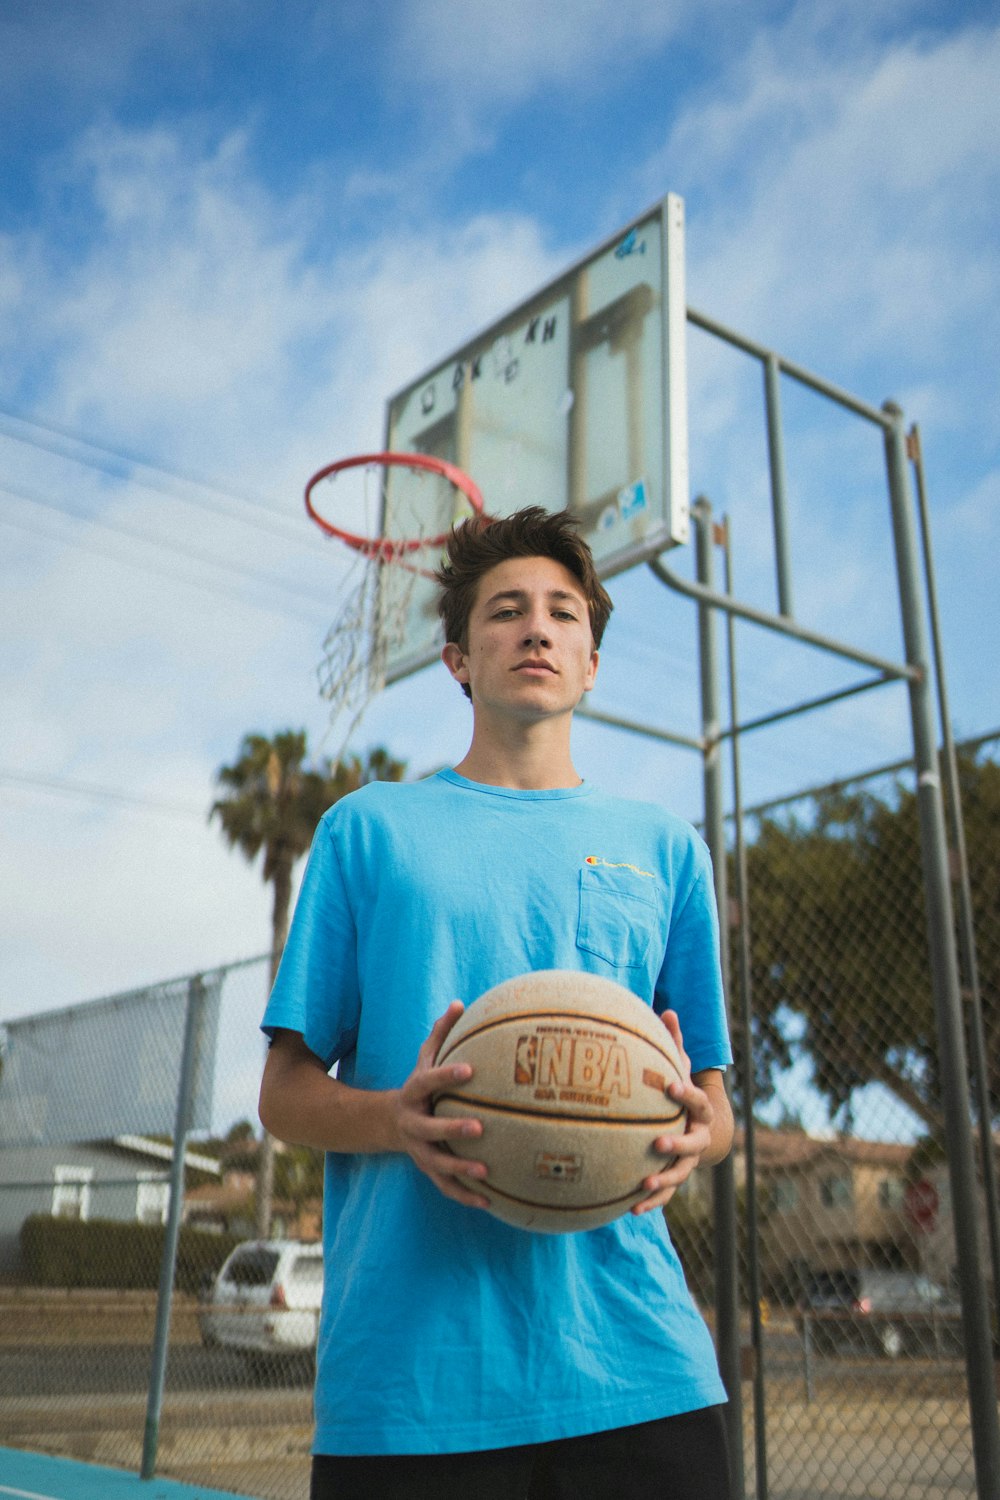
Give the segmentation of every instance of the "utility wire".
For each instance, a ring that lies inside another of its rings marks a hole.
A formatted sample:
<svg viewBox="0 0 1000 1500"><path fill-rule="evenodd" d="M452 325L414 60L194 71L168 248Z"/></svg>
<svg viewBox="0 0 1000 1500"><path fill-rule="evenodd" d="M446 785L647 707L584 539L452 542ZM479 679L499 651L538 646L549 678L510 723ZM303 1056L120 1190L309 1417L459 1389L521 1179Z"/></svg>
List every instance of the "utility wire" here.
<svg viewBox="0 0 1000 1500"><path fill-rule="evenodd" d="M316 629L318 622L316 616L283 605L260 595L251 596L220 584L212 584L188 577L176 570L150 561L129 556L100 545L99 540L91 537L75 538L70 545L77 550L82 550L201 592L215 599L229 599L245 607L305 622ZM53 532L24 519L0 515L0 524L41 537L48 541L67 545L65 538L56 536ZM335 593L331 590L331 602ZM91 526L100 524L92 521Z"/></svg>
<svg viewBox="0 0 1000 1500"><path fill-rule="evenodd" d="M290 584L276 578L264 576L227 559L220 559L203 550L176 540L153 537L141 529L122 522L86 514L36 491L0 484L0 492L19 501L46 508L67 516L84 525L95 526L174 553L199 563L206 564L255 583L289 592L299 599L304 595L326 605L329 601L329 592L303 588L301 584Z"/></svg>
<svg viewBox="0 0 1000 1500"><path fill-rule="evenodd" d="M114 448L60 425L0 408L0 431L10 439L145 487L167 493L185 503L232 517L232 509L210 501L205 493L196 498L178 489L178 483L222 496L258 513L255 517L243 517L244 523L304 546L312 535L311 529L303 527L275 507L243 492L228 488L201 475L159 465L140 455ZM130 471L136 468L144 469L146 477L138 476ZM30 434L20 431L14 423L33 430Z"/></svg>
<svg viewBox="0 0 1000 1500"><path fill-rule="evenodd" d="M207 808L197 808L192 804L178 803L136 795L99 785L75 781L68 778L26 775L0 768L0 784L52 792L67 796L114 803L190 820L195 818L204 823L207 817Z"/></svg>

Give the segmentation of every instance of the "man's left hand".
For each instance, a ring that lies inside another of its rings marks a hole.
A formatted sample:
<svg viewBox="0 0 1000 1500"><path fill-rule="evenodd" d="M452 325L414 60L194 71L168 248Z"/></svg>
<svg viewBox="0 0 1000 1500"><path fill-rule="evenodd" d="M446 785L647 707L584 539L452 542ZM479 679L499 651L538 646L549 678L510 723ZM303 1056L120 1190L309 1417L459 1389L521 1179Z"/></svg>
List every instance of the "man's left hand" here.
<svg viewBox="0 0 1000 1500"><path fill-rule="evenodd" d="M727 1155L732 1140L733 1119L721 1069L706 1069L692 1077L689 1057L685 1051L677 1013L667 1010L662 1018L679 1051L683 1068L683 1080L669 1084L667 1091L671 1099L682 1106L686 1113L686 1122L681 1133L664 1133L653 1141L652 1148L656 1154L673 1159L663 1169L645 1178L642 1184L650 1195L633 1207L632 1214L639 1215L664 1207L700 1163L715 1164Z"/></svg>

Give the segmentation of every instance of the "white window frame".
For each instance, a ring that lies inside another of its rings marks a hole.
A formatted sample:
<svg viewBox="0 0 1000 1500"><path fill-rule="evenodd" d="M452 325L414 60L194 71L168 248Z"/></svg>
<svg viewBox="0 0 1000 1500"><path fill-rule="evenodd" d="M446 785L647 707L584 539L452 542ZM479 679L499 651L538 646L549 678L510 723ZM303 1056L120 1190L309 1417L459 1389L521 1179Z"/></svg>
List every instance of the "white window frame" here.
<svg viewBox="0 0 1000 1500"><path fill-rule="evenodd" d="M94 1168L82 1166L58 1165L54 1167L54 1182L52 1204L53 1217L62 1217L85 1221L89 1218L90 1206L90 1187L94 1174Z"/></svg>
<svg viewBox="0 0 1000 1500"><path fill-rule="evenodd" d="M820 1180L819 1186L820 1202L825 1211L842 1211L854 1208L855 1198L853 1175L846 1171L829 1173Z"/></svg>
<svg viewBox="0 0 1000 1500"><path fill-rule="evenodd" d="M776 1177L773 1186L773 1202L775 1213L790 1213L798 1209L800 1196L798 1183L794 1178L784 1177Z"/></svg>
<svg viewBox="0 0 1000 1500"><path fill-rule="evenodd" d="M166 1224L168 1215L170 1196L170 1182L157 1172L139 1172L138 1177L136 1203L136 1222L151 1224Z"/></svg>
<svg viewBox="0 0 1000 1500"><path fill-rule="evenodd" d="M903 1210L905 1206L906 1190L906 1182L904 1178L895 1175L891 1175L879 1179L877 1187L877 1201L880 1209L890 1212L898 1212Z"/></svg>

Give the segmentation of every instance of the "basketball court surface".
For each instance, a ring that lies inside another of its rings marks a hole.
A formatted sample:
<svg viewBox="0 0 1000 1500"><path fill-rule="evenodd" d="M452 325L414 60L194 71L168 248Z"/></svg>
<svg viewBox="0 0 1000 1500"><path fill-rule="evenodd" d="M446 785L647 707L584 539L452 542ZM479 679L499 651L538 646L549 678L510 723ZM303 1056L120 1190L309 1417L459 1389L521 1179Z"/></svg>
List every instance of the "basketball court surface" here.
<svg viewBox="0 0 1000 1500"><path fill-rule="evenodd" d="M0 1500L141 1500L215 1500L252 1500L254 1498L208 1488L202 1485L187 1485L162 1477L144 1480L128 1472L55 1457L0 1448Z"/></svg>

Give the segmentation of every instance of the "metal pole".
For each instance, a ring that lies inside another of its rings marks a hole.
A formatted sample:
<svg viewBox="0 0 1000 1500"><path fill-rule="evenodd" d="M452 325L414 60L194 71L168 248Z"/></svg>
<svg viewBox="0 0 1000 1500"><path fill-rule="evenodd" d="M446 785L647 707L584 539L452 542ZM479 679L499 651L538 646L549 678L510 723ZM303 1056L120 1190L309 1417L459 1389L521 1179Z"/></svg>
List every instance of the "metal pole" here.
<svg viewBox="0 0 1000 1500"><path fill-rule="evenodd" d="M1000 1440L989 1321L989 1309L979 1251L975 1171L968 1082L941 786L935 744L935 729L924 618L921 610L918 554L908 478L906 445L901 410L890 402L882 408L892 420L884 437L903 631L908 662L920 670L908 683L917 779L917 801L924 872L933 993L938 1032L947 1154L954 1215L975 1469L980 1500L991 1500L1000 1493Z"/></svg>
<svg viewBox="0 0 1000 1500"><path fill-rule="evenodd" d="M956 751L952 729L941 640L929 513L918 427L913 425L908 440L908 453L915 473L930 627L933 647L943 748L944 787L958 867L958 944L969 1007L969 1039L978 1112L981 1177L985 1197L992 1270L994 1309L1000 1296L1000 1214L997 1187L997 1160L991 1128L992 1111L973 914L971 884L960 793Z"/></svg>
<svg viewBox="0 0 1000 1500"><path fill-rule="evenodd" d="M792 574L788 528L787 495L780 409L779 362L774 353L769 353L764 360L765 394L773 525L779 607L780 614L792 617L794 613L791 579Z"/></svg>
<svg viewBox="0 0 1000 1500"><path fill-rule="evenodd" d="M660 556L649 560L649 566L656 576L669 587L701 604L709 605L748 620L778 633L874 668L888 679L908 679L916 674L911 665L894 662L805 628L793 620L771 614L721 594L701 583L685 579L666 566Z"/></svg>
<svg viewBox="0 0 1000 1500"><path fill-rule="evenodd" d="M168 1214L161 1265L140 1477L145 1480L154 1477L168 1354L172 1295L183 1206L184 1166L187 1137L190 1127L204 1004L204 984L201 976L194 976L189 983L181 1066L177 1099Z"/></svg>
<svg viewBox="0 0 1000 1500"><path fill-rule="evenodd" d="M735 907L739 914L738 948L739 1018L743 1042L742 1083L746 1172L745 1195L751 1346L754 1354L753 1381L753 1405L756 1491L754 1500L768 1500L768 1488L765 1358L761 1306L755 1104L752 1020L752 976L748 877L742 787L734 615L727 614L727 636L731 738L730 743L733 798ZM727 594L733 594L732 545L731 527L728 518L721 529L725 564L725 587Z"/></svg>
<svg viewBox="0 0 1000 1500"><path fill-rule="evenodd" d="M738 1288L737 1218L733 1154L713 1169L713 1240L715 1277L716 1341L720 1371L728 1394L727 1419L734 1496L739 1500L745 1495ZM715 610L701 603L698 609L704 761L705 836L713 861L716 897L719 910L722 973L728 988L729 963L727 858L725 842L720 745L720 695ZM710 589L713 585L711 504L701 496L693 507L696 531L696 553L699 580Z"/></svg>
<svg viewBox="0 0 1000 1500"><path fill-rule="evenodd" d="M884 430L892 425L884 412L816 374L770 350L765 346L689 306L687 307L687 321L737 348L763 361L772 355L776 360L780 371L791 378L871 422Z"/></svg>

